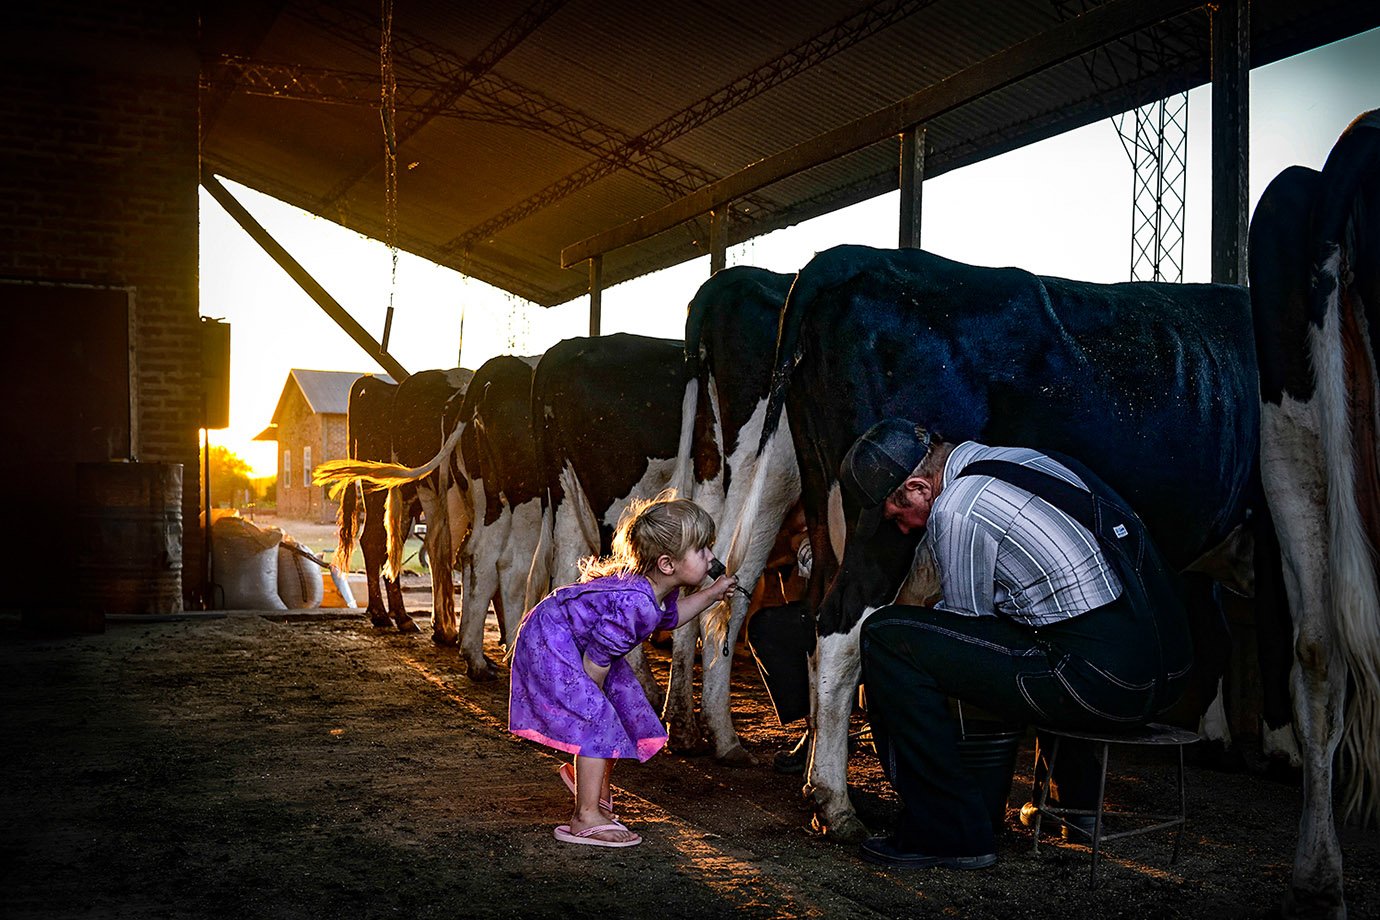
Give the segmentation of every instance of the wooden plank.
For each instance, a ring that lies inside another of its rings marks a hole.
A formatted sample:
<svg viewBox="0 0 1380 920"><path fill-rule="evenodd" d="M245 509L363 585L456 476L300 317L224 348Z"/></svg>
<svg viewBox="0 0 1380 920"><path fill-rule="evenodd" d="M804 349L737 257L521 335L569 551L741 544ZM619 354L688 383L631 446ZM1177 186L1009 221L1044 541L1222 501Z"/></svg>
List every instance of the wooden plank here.
<svg viewBox="0 0 1380 920"><path fill-rule="evenodd" d="M399 383L411 374L379 344L369 334L255 219L219 181L211 172L203 170L201 178L202 185L232 217L337 324Z"/></svg>
<svg viewBox="0 0 1380 920"><path fill-rule="evenodd" d="M924 175L924 160L925 126L918 126L900 134L899 186L900 190L900 212L898 242L899 248L921 248L922 198Z"/></svg>
<svg viewBox="0 0 1380 920"><path fill-rule="evenodd" d="M1204 5L1202 0L1113 0L963 70L892 105L764 159L646 215L566 247L561 254L562 267L570 268L590 258L644 240L789 176L823 164L886 139L994 91L1132 33Z"/></svg>
<svg viewBox="0 0 1380 920"><path fill-rule="evenodd" d="M1249 216L1249 94L1250 27L1248 0L1221 0L1213 14L1212 69L1212 182L1211 281L1221 283L1244 284L1247 276L1246 244Z"/></svg>
<svg viewBox="0 0 1380 920"><path fill-rule="evenodd" d="M595 337L600 335L602 305L602 255L596 255L589 260L589 272L590 276L589 289L590 302L589 309L589 337Z"/></svg>
<svg viewBox="0 0 1380 920"><path fill-rule="evenodd" d="M710 212L710 264L711 276L726 267L726 236L725 219L728 208L720 207Z"/></svg>

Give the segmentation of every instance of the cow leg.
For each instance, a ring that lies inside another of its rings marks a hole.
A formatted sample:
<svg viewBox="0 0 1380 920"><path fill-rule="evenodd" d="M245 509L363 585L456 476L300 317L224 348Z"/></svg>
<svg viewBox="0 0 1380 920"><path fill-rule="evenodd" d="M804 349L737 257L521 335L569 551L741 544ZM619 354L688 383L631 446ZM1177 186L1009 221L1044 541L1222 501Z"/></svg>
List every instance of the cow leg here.
<svg viewBox="0 0 1380 920"><path fill-rule="evenodd" d="M703 668L701 677L702 691L701 707L716 760L728 766L757 766L758 760L743 747L732 721L730 694L731 667L739 630L746 617L747 598L735 593L729 602L736 608L741 608L738 616L730 616L730 605L718 604L702 616L715 618L703 621L705 636L702 655Z"/></svg>
<svg viewBox="0 0 1380 920"><path fill-rule="evenodd" d="M695 712L693 694L693 670L700 631L687 626L673 631L669 682L662 717L668 728L669 737L668 746L671 750L682 753L703 753L704 741ZM701 617L709 616L711 611L706 611Z"/></svg>
<svg viewBox="0 0 1380 920"><path fill-rule="evenodd" d="M400 589L398 593L397 606L392 607L394 586L392 581L387 582L389 606L385 607L383 593L380 588L381 573L387 554L387 535L384 520L386 501L386 492L375 489L366 491L364 496L365 514L364 524L360 536L360 545L365 567L368 597L367 612L374 627L386 628L392 625L389 612L403 610Z"/></svg>
<svg viewBox="0 0 1380 920"><path fill-rule="evenodd" d="M1319 617L1306 615L1298 628L1295 643L1296 662L1291 675L1295 724L1304 746L1303 769L1303 811L1301 816L1291 884L1285 899L1285 916L1346 917L1342 880L1342 856L1336 832L1332 798L1332 761L1341 736L1345 698L1345 666L1328 624Z"/></svg>
<svg viewBox="0 0 1380 920"><path fill-rule="evenodd" d="M418 493L428 524L426 541L430 562L433 602L432 641L439 645L456 646L458 637L454 607L454 594L452 570L453 558L451 525L448 504L431 486L419 488Z"/></svg>
<svg viewBox="0 0 1380 920"><path fill-rule="evenodd" d="M380 617L376 618L371 615L371 620L375 626L385 627L389 625L395 625L400 632L409 633L415 633L420 631L411 617L406 611L401 586L399 580L381 575L387 599L387 611L380 611Z"/></svg>
<svg viewBox="0 0 1380 920"><path fill-rule="evenodd" d="M849 721L856 697L861 670L860 631L869 609L849 633L818 637L815 680L814 740L803 793L814 800L817 810L814 825L829 836L843 842L859 842L868 835L867 829L856 815L848 796L847 773Z"/></svg>
<svg viewBox="0 0 1380 920"><path fill-rule="evenodd" d="M498 571L490 560L480 560L478 565L474 556L467 553L462 568L462 610L460 626L460 654L466 666L469 679L478 682L493 681L497 676L496 664L483 653L483 635L490 602L498 588Z"/></svg>
<svg viewBox="0 0 1380 920"><path fill-rule="evenodd" d="M503 541L498 564L502 631L504 644L511 650L516 638L522 617L526 611L525 600L531 567L540 537L542 514L540 499L532 499L511 510L511 527Z"/></svg>
<svg viewBox="0 0 1380 920"><path fill-rule="evenodd" d="M1293 659L1292 630L1277 533L1267 505L1259 509L1255 525L1255 588L1254 611L1258 641L1257 655L1262 691L1261 741L1268 776L1294 784L1300 783L1302 762L1292 720L1289 685Z"/></svg>
<svg viewBox="0 0 1380 920"><path fill-rule="evenodd" d="M1294 622L1294 661L1290 676L1295 730L1303 749L1303 803L1291 882L1283 905L1288 916L1344 917L1341 852L1335 828L1332 801L1332 763L1342 730L1346 671L1331 627L1328 558L1330 542L1326 516L1327 479L1313 414L1287 397L1283 407L1266 406L1262 419L1262 475L1280 540L1285 588Z"/></svg>

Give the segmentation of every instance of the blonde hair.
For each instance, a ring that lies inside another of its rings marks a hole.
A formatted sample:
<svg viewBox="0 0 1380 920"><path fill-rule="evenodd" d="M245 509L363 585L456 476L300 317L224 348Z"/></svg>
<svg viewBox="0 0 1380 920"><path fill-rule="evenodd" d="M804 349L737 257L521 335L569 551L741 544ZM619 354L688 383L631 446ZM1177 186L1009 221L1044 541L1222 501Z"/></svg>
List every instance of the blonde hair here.
<svg viewBox="0 0 1380 920"><path fill-rule="evenodd" d="M689 551L712 545L717 528L712 517L692 500L677 498L674 490L668 490L652 499L634 500L621 515L612 543L611 555L601 558L588 557L580 562L581 582L612 574L635 574L648 575L655 571L657 561L663 554L677 559Z"/></svg>

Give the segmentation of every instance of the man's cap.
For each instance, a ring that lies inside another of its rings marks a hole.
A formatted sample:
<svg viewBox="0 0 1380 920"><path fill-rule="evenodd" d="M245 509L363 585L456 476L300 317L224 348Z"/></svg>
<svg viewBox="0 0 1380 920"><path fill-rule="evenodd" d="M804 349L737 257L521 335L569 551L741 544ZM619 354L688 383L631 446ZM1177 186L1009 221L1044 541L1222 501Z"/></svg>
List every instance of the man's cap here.
<svg viewBox="0 0 1380 920"><path fill-rule="evenodd" d="M929 433L913 421L892 417L876 423L855 441L843 459L839 473L842 486L866 509L877 508L906 480L927 454L931 441Z"/></svg>

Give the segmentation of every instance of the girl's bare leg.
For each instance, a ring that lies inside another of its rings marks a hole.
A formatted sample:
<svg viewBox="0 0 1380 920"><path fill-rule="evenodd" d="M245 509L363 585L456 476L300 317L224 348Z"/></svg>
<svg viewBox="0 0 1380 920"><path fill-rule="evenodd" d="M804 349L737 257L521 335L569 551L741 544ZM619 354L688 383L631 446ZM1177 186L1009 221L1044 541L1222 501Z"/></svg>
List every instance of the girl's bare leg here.
<svg viewBox="0 0 1380 920"><path fill-rule="evenodd" d="M599 798L607 798L612 763L611 759L588 757L578 754L575 758L576 783L575 806L570 823L571 832L576 833L592 827L610 823L610 816L599 808ZM638 836L627 830L609 830L593 835L599 839L613 841L625 841L634 839Z"/></svg>

